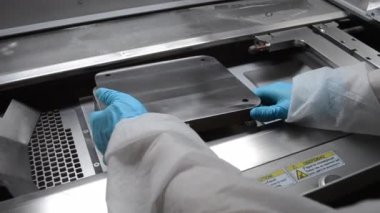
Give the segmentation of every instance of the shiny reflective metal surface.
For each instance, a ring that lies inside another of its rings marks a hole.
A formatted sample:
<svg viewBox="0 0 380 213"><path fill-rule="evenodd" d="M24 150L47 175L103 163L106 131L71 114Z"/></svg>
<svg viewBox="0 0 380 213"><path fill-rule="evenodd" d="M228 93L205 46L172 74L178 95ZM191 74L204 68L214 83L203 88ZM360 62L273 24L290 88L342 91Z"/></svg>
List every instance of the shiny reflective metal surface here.
<svg viewBox="0 0 380 213"><path fill-rule="evenodd" d="M318 186L321 187L327 186L325 185L332 183L330 182L336 181L341 178L339 175L325 175L321 177L320 177L318 182Z"/></svg>
<svg viewBox="0 0 380 213"><path fill-rule="evenodd" d="M83 115L83 122L85 122L87 126L88 125L90 124L90 114L95 111L95 105L97 105L93 97L94 96L91 96L87 97L81 98L80 103L80 109ZM99 159L97 163L96 161L94 164L95 169L97 166L98 170L100 170L104 172L107 172L107 167L102 159L103 159L103 155L99 150L95 148L95 145L93 141L91 141L92 147L89 148L89 150L93 150L92 152L90 151L91 156L93 153L94 157L91 158L93 158L97 157ZM92 129L88 127L88 131L91 136L92 134Z"/></svg>
<svg viewBox="0 0 380 213"><path fill-rule="evenodd" d="M333 140L329 142L306 150L302 152L299 152L289 156L284 156L284 157L244 172L243 175L255 181L262 176L275 171L281 168L284 168L298 162L309 159L314 156L321 154L328 151L333 151L344 161L345 165L343 166L315 176L296 183L297 184L280 189L292 194L306 194L310 191L314 190L317 191L319 186L319 180L322 176L329 175L336 175L342 177L342 179L362 170L367 168L380 162L380 157L378 153L380 149L379 137L360 135L347 135L347 136ZM354 186L359 186L366 183L357 183L349 182L353 188L347 187L343 192L354 190ZM315 199L323 201L326 197L313 197ZM336 192L332 191L331 194L339 194L339 191ZM368 177L369 181L373 177ZM369 182L365 184L370 184Z"/></svg>
<svg viewBox="0 0 380 213"><path fill-rule="evenodd" d="M130 94L142 102L146 107L149 112L165 113L173 115L188 123L194 129L200 131L236 124L240 124L250 120L249 112L251 108L260 105L260 99L247 88L242 85L223 65L214 58L207 56L197 56L187 58L172 60L104 72L97 74L95 78L97 86L112 89ZM104 110L105 106L99 101L97 101L99 108Z"/></svg>
<svg viewBox="0 0 380 213"><path fill-rule="evenodd" d="M215 141L210 142L210 148L222 159L228 162L243 172L252 168L295 153L332 141L344 136L344 133L319 130L301 127L283 124L276 127L262 127L263 130L254 134L241 134Z"/></svg>
<svg viewBox="0 0 380 213"><path fill-rule="evenodd" d="M344 2L353 6L364 11L369 11L380 7L380 1L378 0L341 0L339 1Z"/></svg>
<svg viewBox="0 0 380 213"><path fill-rule="evenodd" d="M149 0L122 1L122 0L104 2L103 0L70 1L62 1L58 3L54 1L44 0L30 0L21 5L19 1L7 0L3 0L0 10L0 38L38 31L74 26L123 17L137 15L181 8L192 7L207 4L221 2L226 0Z"/></svg>
<svg viewBox="0 0 380 213"><path fill-rule="evenodd" d="M312 27L324 37L337 45L350 54L362 61L365 61L371 65L376 68L380 68L380 61L379 52L363 43L362 41L358 40L342 30L339 29L336 23L330 23L326 24L317 24Z"/></svg>
<svg viewBox="0 0 380 213"><path fill-rule="evenodd" d="M107 212L107 208L105 200L106 182L105 174L100 174L95 176L94 176L68 184L30 194L29 194L6 201L0 202L0 212L15 213L49 213L53 212L57 213L82 212L103 213Z"/></svg>
<svg viewBox="0 0 380 213"><path fill-rule="evenodd" d="M366 21L374 21L379 22L380 20L380 15L379 17L380 9L380 1L378 0L327 0L330 2L340 7L348 12L361 18Z"/></svg>
<svg viewBox="0 0 380 213"><path fill-rule="evenodd" d="M297 29L284 31L276 33L271 33L271 35L257 36L257 38L270 42L271 46L268 51L273 52L290 48L291 47L299 47L307 49L314 57L315 62L309 61L310 65L315 67L316 64L324 64L324 66L329 66L334 67L354 65L360 61L354 57L350 54L338 47L328 40L322 37L316 33L311 29L307 28L299 28Z"/></svg>
<svg viewBox="0 0 380 213"><path fill-rule="evenodd" d="M90 152L95 151L88 148L84 136L84 134L81 127L79 118L76 111L76 108L70 108L72 107L69 108L61 109L60 112L62 117L62 121L64 128L70 128L72 131L72 136L74 141L78 156L80 162L82 167L83 176L86 177L92 176L96 174L96 171L93 164L99 161L97 160L100 160L96 158L92 160Z"/></svg>
<svg viewBox="0 0 380 213"><path fill-rule="evenodd" d="M256 36L255 39L265 40L271 44L267 51L267 57L263 57L259 54L252 54L253 61L228 68L232 74L236 76L241 82L249 88L255 88L276 81L291 81L292 77L298 74L325 66L335 67L351 65L361 62L360 60L336 46L331 42L323 38L308 28L293 29L269 34L271 35ZM364 44L362 48L369 48Z"/></svg>
<svg viewBox="0 0 380 213"><path fill-rule="evenodd" d="M346 16L342 11L321 0L286 0L274 1L266 0L260 1L247 0L194 8L111 21L107 22L62 30L0 40L0 87L4 89L8 86L15 86L19 83L44 81L56 75L65 75L88 72L90 67L107 65L118 62L128 63L156 58L205 47L251 39L253 34L264 33L275 30L281 30L293 27L342 18Z"/></svg>

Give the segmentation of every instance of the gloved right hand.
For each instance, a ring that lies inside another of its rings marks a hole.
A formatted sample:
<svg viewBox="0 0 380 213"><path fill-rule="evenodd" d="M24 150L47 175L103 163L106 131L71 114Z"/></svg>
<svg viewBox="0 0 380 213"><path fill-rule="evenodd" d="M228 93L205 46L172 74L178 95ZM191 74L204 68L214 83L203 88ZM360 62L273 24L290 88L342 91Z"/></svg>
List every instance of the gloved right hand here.
<svg viewBox="0 0 380 213"><path fill-rule="evenodd" d="M277 82L272 84L257 88L254 92L257 96L261 98L262 105L252 109L250 113L252 119L264 122L270 121L278 119L286 119L288 114L290 103L291 98L292 84L284 82Z"/></svg>
<svg viewBox="0 0 380 213"><path fill-rule="evenodd" d="M101 102L107 106L104 110L91 113L90 118L90 123L92 130L93 137L95 142L96 146L100 152L105 153L108 143L114 128L119 121L124 118L133 118L143 114L147 112L147 111L143 104L139 101L133 97L127 94L113 90L102 88L96 89L96 96Z"/></svg>

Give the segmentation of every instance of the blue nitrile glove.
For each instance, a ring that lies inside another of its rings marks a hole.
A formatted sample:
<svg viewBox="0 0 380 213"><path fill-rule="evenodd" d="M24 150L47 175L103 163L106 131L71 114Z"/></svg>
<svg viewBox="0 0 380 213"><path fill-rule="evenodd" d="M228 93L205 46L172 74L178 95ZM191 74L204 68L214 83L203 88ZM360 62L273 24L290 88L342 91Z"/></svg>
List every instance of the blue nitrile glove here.
<svg viewBox="0 0 380 213"><path fill-rule="evenodd" d="M90 123L92 130L93 137L97 148L104 154L106 150L108 143L112 133L115 126L121 119L126 118L132 118L143 114L147 112L147 111L143 104L139 101L133 97L127 94L113 90L102 88L96 89L96 96L101 102L107 106L104 110L91 113L90 118Z"/></svg>
<svg viewBox="0 0 380 213"><path fill-rule="evenodd" d="M278 82L258 88L254 92L257 96L261 98L262 105L252 109L250 113L252 119L257 120L263 122L270 121L278 119L286 119L288 114L292 89L292 84L284 82Z"/></svg>

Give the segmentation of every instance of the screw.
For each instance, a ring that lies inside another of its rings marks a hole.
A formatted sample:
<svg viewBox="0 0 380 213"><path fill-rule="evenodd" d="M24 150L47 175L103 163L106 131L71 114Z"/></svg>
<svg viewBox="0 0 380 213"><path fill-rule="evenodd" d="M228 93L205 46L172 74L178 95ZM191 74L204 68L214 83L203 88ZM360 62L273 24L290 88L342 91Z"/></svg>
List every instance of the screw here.
<svg viewBox="0 0 380 213"><path fill-rule="evenodd" d="M273 14L272 12L266 12L265 15L266 17L270 17L274 15Z"/></svg>

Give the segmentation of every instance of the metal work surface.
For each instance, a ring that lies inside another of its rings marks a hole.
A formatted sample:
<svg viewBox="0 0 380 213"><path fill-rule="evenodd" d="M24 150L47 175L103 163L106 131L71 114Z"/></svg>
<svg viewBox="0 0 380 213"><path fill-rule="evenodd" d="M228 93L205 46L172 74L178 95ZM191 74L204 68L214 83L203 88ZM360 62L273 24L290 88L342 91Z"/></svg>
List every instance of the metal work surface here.
<svg viewBox="0 0 380 213"><path fill-rule="evenodd" d="M150 112L164 113L173 115L189 123L191 127L197 130L204 130L211 127L215 128L251 120L249 114L250 108L260 105L260 99L247 88L243 85L221 64L216 59L206 56L198 56L194 57L173 60L105 72L97 74L95 78L97 86L113 89L131 94L143 103ZM105 108L99 101L100 109Z"/></svg>
<svg viewBox="0 0 380 213"><path fill-rule="evenodd" d="M105 174L100 174L71 183L59 186L19 197L6 201L0 202L0 212L7 213L53 213L81 212L104 213L108 212L105 199L106 187L106 181Z"/></svg>
<svg viewBox="0 0 380 213"><path fill-rule="evenodd" d="M272 33L269 35L257 36L256 38L270 43L270 47L268 50L269 52L273 52L281 50L285 50L291 47L302 47L308 49L309 52L313 54L316 61L312 62L311 66L315 66L315 63L323 64L325 66L337 67L353 65L361 61L359 60L340 48L330 41L319 35L319 34L308 28L298 28L300 29L289 30L276 33ZM364 48L367 45L362 44ZM336 29L340 31L342 30Z"/></svg>
<svg viewBox="0 0 380 213"><path fill-rule="evenodd" d="M255 38L269 43L270 47L265 52L266 56L255 54L252 55L252 61L228 68L243 84L252 89L276 81L291 81L292 77L301 73L326 66L332 67L336 67L352 65L359 63L361 61L347 52L341 49L309 28L303 27L304 28L293 29L261 36L256 36ZM361 48L370 48L361 43Z"/></svg>
<svg viewBox="0 0 380 213"><path fill-rule="evenodd" d="M41 213L54 211L55 212L62 212L83 210L97 212L107 212L105 198L106 179L105 174L101 174L72 183L45 190L45 191L24 196L0 203L0 211L5 212L19 213L24 212L37 212ZM243 175L251 179L256 182L258 178L280 168L282 168L316 155L328 151L334 151L345 161L346 165L337 169L332 170L327 174L337 174L341 177L345 177L359 170L370 166L380 161L378 153L380 146L378 137L359 135L350 135L345 137L338 139L296 154L291 156L287 156L259 167L243 172ZM318 186L318 181L322 174L279 190L284 190L292 194L301 194L311 190L317 190ZM271 140L276 141L275 134Z"/></svg>
<svg viewBox="0 0 380 213"><path fill-rule="evenodd" d="M128 9L170 2L180 2L184 0L128 0L130 1L117 0L106 2L99 0L86 0L82 1L70 0L63 1L35 0L31 0L27 2L23 2L18 0L2 0L2 6L0 10L1 15L0 24L0 29L4 29L46 22L56 20L60 20L88 15L96 14L98 15L105 12L116 11L124 9Z"/></svg>
<svg viewBox="0 0 380 213"><path fill-rule="evenodd" d="M260 166L244 172L243 175L257 181L258 178L269 174L279 169L286 168L291 165L311 158L318 155L329 151L333 151L341 158L345 165L340 167L312 177L304 180L298 181L294 184L284 188L280 188L279 190L284 190L292 194L305 194L309 191L316 190L319 188L319 182L320 178L326 175L336 175L340 177L346 177L369 166L374 165L380 162L380 157L378 153L380 149L379 137L360 135L348 135L348 136L337 139L319 146L313 147L312 148L290 156L286 156L277 160ZM274 137L273 140L277 140ZM320 199L324 201L324 198Z"/></svg>
<svg viewBox="0 0 380 213"><path fill-rule="evenodd" d="M63 1L59 2L46 0L32 0L22 3L12 0L3 0L0 10L0 38L4 37L50 29L67 27L72 26L76 26L81 24L90 23L123 17L150 13L172 9L188 7L213 3L222 2L226 0L136 0L122 1L124 0L109 1L105 2L101 0L81 0Z"/></svg>
<svg viewBox="0 0 380 213"><path fill-rule="evenodd" d="M249 39L253 34L264 33L275 30L282 30L288 28L346 17L344 13L328 3L321 0L315 1L298 0L262 1L246 0L242 1L185 9L164 13L159 13L138 17L134 17L51 32L39 33L34 35L10 38L0 41L0 87L4 89L4 87L27 81L41 81L56 74L65 74L88 71L85 68L119 62L128 62L139 59L147 60L157 56L171 55L188 50Z"/></svg>
<svg viewBox="0 0 380 213"><path fill-rule="evenodd" d="M345 0L355 6L367 11L368 11L379 8L380 6L380 1L378 0Z"/></svg>
<svg viewBox="0 0 380 213"><path fill-rule="evenodd" d="M286 81L291 82L292 77L298 74L326 66L331 66L325 61L324 61L314 54L313 51L307 48L297 47L299 48L294 47L289 49L283 50L280 52L272 52L271 57L258 63L254 64L242 65L246 67L244 74L247 79L257 86L262 86L269 83L273 82L275 79L279 81ZM233 73L237 67L232 69ZM241 64L239 67L243 68Z"/></svg>
<svg viewBox="0 0 380 213"><path fill-rule="evenodd" d="M361 10L365 12L367 12L376 9L380 7L380 1L378 0L330 0L333 2L338 2L342 4L343 5L349 5L356 8Z"/></svg>
<svg viewBox="0 0 380 213"><path fill-rule="evenodd" d="M210 148L222 159L228 162L242 171L248 170L252 168L295 153L338 139L346 135L346 134L340 132L326 131L307 128L289 125L285 125L263 127L261 131L254 134L245 133L229 137L224 138L220 140L209 142Z"/></svg>
<svg viewBox="0 0 380 213"><path fill-rule="evenodd" d="M340 7L348 12L353 14L361 18L366 21L375 21L379 22L380 20L380 15L379 17L380 9L379 11L380 5L380 1L378 0L327 0L334 4Z"/></svg>
<svg viewBox="0 0 380 213"><path fill-rule="evenodd" d="M312 27L324 37L334 43L341 48L347 52L360 60L365 61L375 67L380 69L380 53L374 49L368 46L362 42L353 37L347 33L339 29L336 23L330 23L326 24L317 24Z"/></svg>

